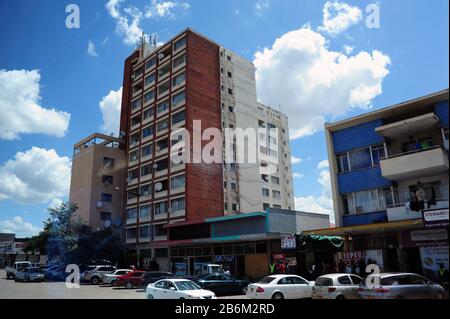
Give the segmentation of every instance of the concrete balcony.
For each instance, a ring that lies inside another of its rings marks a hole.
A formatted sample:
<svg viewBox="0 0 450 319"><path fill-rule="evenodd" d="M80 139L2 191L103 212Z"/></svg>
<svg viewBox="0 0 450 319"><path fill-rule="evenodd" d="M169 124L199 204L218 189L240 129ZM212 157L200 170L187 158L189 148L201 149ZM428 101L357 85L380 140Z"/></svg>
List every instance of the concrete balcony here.
<svg viewBox="0 0 450 319"><path fill-rule="evenodd" d="M448 172L449 164L447 154L445 150L439 146L435 146L426 149L405 153L390 156L380 161L382 176L391 180L401 180L417 178Z"/></svg>
<svg viewBox="0 0 450 319"><path fill-rule="evenodd" d="M412 211L407 208L405 204L401 205L401 203L399 206L387 208L388 221L395 221L413 219L418 219L422 218L422 211ZM449 207L449 200L437 200L435 205L427 206L429 205L425 204L425 209L440 209Z"/></svg>

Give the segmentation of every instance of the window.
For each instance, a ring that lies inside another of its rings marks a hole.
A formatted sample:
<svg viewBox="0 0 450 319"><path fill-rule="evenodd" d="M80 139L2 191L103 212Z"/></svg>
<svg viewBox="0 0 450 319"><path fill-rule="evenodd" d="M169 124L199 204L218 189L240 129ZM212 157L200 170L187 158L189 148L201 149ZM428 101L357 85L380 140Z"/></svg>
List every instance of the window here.
<svg viewBox="0 0 450 319"><path fill-rule="evenodd" d="M152 207L149 205L144 205L146 206L141 206L141 208L139 210L139 218L150 218L150 214L152 213Z"/></svg>
<svg viewBox="0 0 450 319"><path fill-rule="evenodd" d="M229 108L228 106L229 112L234 113L234 107L233 106L229 106Z"/></svg>
<svg viewBox="0 0 450 319"><path fill-rule="evenodd" d="M355 150L349 152L350 166L352 171L355 170L367 168L372 166L371 156L369 148L365 148L361 149Z"/></svg>
<svg viewBox="0 0 450 319"><path fill-rule="evenodd" d="M228 94L233 95L233 89L229 88L228 89Z"/></svg>
<svg viewBox="0 0 450 319"><path fill-rule="evenodd" d="M232 78L232 73L229 71L228 70L227 74L229 78Z"/></svg>
<svg viewBox="0 0 450 319"><path fill-rule="evenodd" d="M166 213L166 202L160 202L155 204L155 215L162 214Z"/></svg>
<svg viewBox="0 0 450 319"><path fill-rule="evenodd" d="M159 78L161 78L168 74L170 71L170 64L165 64L165 65L159 68L158 73Z"/></svg>
<svg viewBox="0 0 450 319"><path fill-rule="evenodd" d="M348 158L347 154L337 155L337 161L338 171L339 173L348 172L349 170Z"/></svg>
<svg viewBox="0 0 450 319"><path fill-rule="evenodd" d="M113 184L113 176L107 175L103 175L102 178L102 183Z"/></svg>
<svg viewBox="0 0 450 319"><path fill-rule="evenodd" d="M128 228L126 231L126 238L129 239L136 239L137 235L137 229L135 228Z"/></svg>
<svg viewBox="0 0 450 319"><path fill-rule="evenodd" d="M151 226L147 225L149 226L141 226L139 230L139 237L142 238L150 238L151 236Z"/></svg>
<svg viewBox="0 0 450 319"><path fill-rule="evenodd" d="M153 106L152 108L146 109L143 113L143 119L146 120L150 118L154 115L154 111Z"/></svg>
<svg viewBox="0 0 450 319"><path fill-rule="evenodd" d="M137 99L133 101L132 100L131 105L132 111L133 111L141 107L141 100L139 99Z"/></svg>
<svg viewBox="0 0 450 319"><path fill-rule="evenodd" d="M183 72L179 74L174 77L173 80L172 85L175 86L182 85L185 81L185 73Z"/></svg>
<svg viewBox="0 0 450 319"><path fill-rule="evenodd" d="M227 55L227 60L230 61L232 60L231 56Z"/></svg>
<svg viewBox="0 0 450 319"><path fill-rule="evenodd" d="M171 206L172 212L174 212L181 211L185 209L185 197L171 200Z"/></svg>
<svg viewBox="0 0 450 319"><path fill-rule="evenodd" d="M143 176L150 175L152 172L152 164L147 164L149 165L142 166L141 169L141 176Z"/></svg>
<svg viewBox="0 0 450 319"><path fill-rule="evenodd" d="M359 285L361 282L361 278L357 276L353 275L350 275L351 278L354 285Z"/></svg>
<svg viewBox="0 0 450 319"><path fill-rule="evenodd" d="M231 182L230 185L231 190L236 190L237 188L237 184L235 182Z"/></svg>
<svg viewBox="0 0 450 319"><path fill-rule="evenodd" d="M185 110L182 111L177 113L173 115L172 116L172 125L174 125L185 120Z"/></svg>
<svg viewBox="0 0 450 319"><path fill-rule="evenodd" d="M130 220L135 220L137 217L137 208L131 208L126 210L126 217L127 221Z"/></svg>
<svg viewBox="0 0 450 319"><path fill-rule="evenodd" d="M141 120L141 117L140 116L136 116L132 118L131 119L131 125L132 127L140 124Z"/></svg>
<svg viewBox="0 0 450 319"><path fill-rule="evenodd" d="M258 120L258 126L262 128L265 128L265 124L264 121L260 120Z"/></svg>
<svg viewBox="0 0 450 319"><path fill-rule="evenodd" d="M106 221L108 220L109 222L112 218L112 216L111 212L101 212L100 215L100 219Z"/></svg>
<svg viewBox="0 0 450 319"><path fill-rule="evenodd" d="M156 65L156 58L154 57L150 59L146 62L146 68L147 70L151 68Z"/></svg>
<svg viewBox="0 0 450 319"><path fill-rule="evenodd" d="M132 146L138 144L140 139L139 134L139 133L135 134L134 134L130 136L130 143Z"/></svg>
<svg viewBox="0 0 450 319"><path fill-rule="evenodd" d="M152 90L148 91L148 92L144 94L144 101L147 102L153 99L154 99L155 95L155 91L153 90Z"/></svg>
<svg viewBox="0 0 450 319"><path fill-rule="evenodd" d="M155 82L155 74L151 74L145 78L145 85L149 85Z"/></svg>
<svg viewBox="0 0 450 319"><path fill-rule="evenodd" d="M165 236L167 234L163 224L156 224L158 225L154 225L154 232L155 236Z"/></svg>
<svg viewBox="0 0 450 319"><path fill-rule="evenodd" d="M169 124L169 120L167 119L165 119L161 121L156 124L157 130L157 132L160 132L165 130L168 129Z"/></svg>
<svg viewBox="0 0 450 319"><path fill-rule="evenodd" d="M280 191L273 190L272 193L272 197L275 199L279 199L277 200L281 199L281 195Z"/></svg>
<svg viewBox="0 0 450 319"><path fill-rule="evenodd" d="M167 148L168 148L168 139L163 139L156 142L156 147L158 152L163 150Z"/></svg>
<svg viewBox="0 0 450 319"><path fill-rule="evenodd" d="M157 107L157 112L160 113L164 112L164 111L168 110L169 106L169 101L167 100L164 101L159 103Z"/></svg>
<svg viewBox="0 0 450 319"><path fill-rule="evenodd" d="M173 64L173 68L176 68L181 65L185 63L186 61L186 56L187 55L183 54L179 56L174 59Z"/></svg>
<svg viewBox="0 0 450 319"><path fill-rule="evenodd" d="M134 152L130 152L129 155L129 160L130 162L134 162L138 160L138 151L132 151Z"/></svg>
<svg viewBox="0 0 450 319"><path fill-rule="evenodd" d="M276 184L279 185L280 183L280 179L278 178L279 177L271 176L271 182L272 184Z"/></svg>
<svg viewBox="0 0 450 319"><path fill-rule="evenodd" d="M182 92L175 94L172 99L172 104L173 106L177 106L179 104L184 103L185 99L185 93L183 90Z"/></svg>
<svg viewBox="0 0 450 319"><path fill-rule="evenodd" d="M380 160L385 157L385 152L384 145L377 145L371 147L372 158L373 160L373 165L376 166L380 165Z"/></svg>
<svg viewBox="0 0 450 319"><path fill-rule="evenodd" d="M386 199L383 192L383 189L373 189L347 194L343 197L342 195L344 215L347 210L349 214L357 214L364 213L381 211L386 209Z"/></svg>
<svg viewBox="0 0 450 319"><path fill-rule="evenodd" d="M133 170L128 172L128 180L131 181L138 178L138 170L136 169Z"/></svg>
<svg viewBox="0 0 450 319"><path fill-rule="evenodd" d="M112 194L104 193L102 193L101 196L101 201L104 202L112 202Z"/></svg>
<svg viewBox="0 0 450 319"><path fill-rule="evenodd" d="M343 285L352 285L350 278L347 276L340 276L342 277L338 277L338 282Z"/></svg>
<svg viewBox="0 0 450 319"><path fill-rule="evenodd" d="M114 167L114 159L112 158L107 157L103 157L103 165L107 167Z"/></svg>
<svg viewBox="0 0 450 319"><path fill-rule="evenodd" d="M151 184L147 184L140 187L140 192L141 196L149 196L151 193L152 189Z"/></svg>
<svg viewBox="0 0 450 319"><path fill-rule="evenodd" d="M137 78L143 74L143 69L141 66L140 68L134 71L134 78Z"/></svg>
<svg viewBox="0 0 450 319"><path fill-rule="evenodd" d="M232 211L238 211L238 207L237 203L232 203Z"/></svg>
<svg viewBox="0 0 450 319"><path fill-rule="evenodd" d="M137 190L138 189L133 189L127 192L127 198L128 200L132 200L137 199L137 194L136 196Z"/></svg>
<svg viewBox="0 0 450 319"><path fill-rule="evenodd" d="M263 188L262 191L262 195L265 197L269 197L269 189Z"/></svg>
<svg viewBox="0 0 450 319"><path fill-rule="evenodd" d="M153 144L149 144L151 145L144 146L142 149L142 153L141 151L142 157L151 156L153 152Z"/></svg>
<svg viewBox="0 0 450 319"><path fill-rule="evenodd" d="M186 39L185 37L181 39L176 41L174 44L174 51L175 51L186 45Z"/></svg>
<svg viewBox="0 0 450 319"><path fill-rule="evenodd" d="M164 170L168 168L168 159L163 159L156 162L156 164L157 168L156 166L156 172L158 172Z"/></svg>
<svg viewBox="0 0 450 319"><path fill-rule="evenodd" d="M268 203L263 203L263 210L268 210L266 209L270 208L270 204Z"/></svg>
<svg viewBox="0 0 450 319"><path fill-rule="evenodd" d="M171 185L171 189L173 189L185 187L185 175L181 175L177 176L171 177L171 182L170 180Z"/></svg>
<svg viewBox="0 0 450 319"><path fill-rule="evenodd" d="M170 82L168 81L158 86L158 96L160 96L168 92L170 88Z"/></svg>
<svg viewBox="0 0 450 319"><path fill-rule="evenodd" d="M150 136L153 135L153 126L151 125L149 126L148 126L144 128L143 127L142 133L142 137L145 138Z"/></svg>

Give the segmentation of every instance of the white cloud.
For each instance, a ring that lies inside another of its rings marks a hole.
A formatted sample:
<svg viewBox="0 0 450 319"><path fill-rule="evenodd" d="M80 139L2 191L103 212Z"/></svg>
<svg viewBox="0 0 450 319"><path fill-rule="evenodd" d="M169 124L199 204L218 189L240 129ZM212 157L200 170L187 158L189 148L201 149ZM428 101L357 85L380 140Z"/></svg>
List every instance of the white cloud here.
<svg viewBox="0 0 450 319"><path fill-rule="evenodd" d="M326 120L342 116L352 109L357 108L370 108L373 99L382 93L382 82L389 72L387 68L390 63L390 57L375 49L372 53L363 51L353 56L349 56L343 53L329 50L327 40L319 33L306 26L287 33L278 38L271 47L257 52L253 62L257 69L256 77L258 96L263 103L270 105L282 105L290 120L291 131L289 136L293 139L311 135L323 128L323 124Z"/></svg>
<svg viewBox="0 0 450 319"><path fill-rule="evenodd" d="M323 26L319 27L318 30L330 34L332 37L348 29L349 27L358 23L362 20L362 11L358 7L350 5L344 2L334 1L329 1L324 4L323 10Z"/></svg>
<svg viewBox="0 0 450 319"><path fill-rule="evenodd" d="M293 173L293 178L300 178L304 177L304 175L300 173Z"/></svg>
<svg viewBox="0 0 450 319"><path fill-rule="evenodd" d="M303 160L303 159L293 156L291 156L291 164L298 164L304 161Z"/></svg>
<svg viewBox="0 0 450 319"><path fill-rule="evenodd" d="M319 162L317 167L319 168L317 169L321 169L320 170L329 168L329 164L328 160L324 159L326 160L323 160Z"/></svg>
<svg viewBox="0 0 450 319"><path fill-rule="evenodd" d="M352 53L354 49L354 47L348 45L344 45L343 48L344 52L348 55Z"/></svg>
<svg viewBox="0 0 450 319"><path fill-rule="evenodd" d="M122 12L120 5L125 0L109 0L106 5L106 8L109 14L116 22L116 29L115 31L118 35L123 37L123 42L128 45L133 45L139 42L140 37L143 31L140 25L141 21L143 17L143 13L138 9L132 6L126 7Z"/></svg>
<svg viewBox="0 0 450 319"><path fill-rule="evenodd" d="M186 2L170 1L156 0L151 0L151 6L146 6L145 15L146 18L166 18L175 19L179 12L188 10L191 6Z"/></svg>
<svg viewBox="0 0 450 319"><path fill-rule="evenodd" d="M99 56L98 55L96 51L96 48L94 43L90 40L89 39L88 44L87 51L88 55L95 57Z"/></svg>
<svg viewBox="0 0 450 319"><path fill-rule="evenodd" d="M270 4L269 0L258 0L255 4L255 12L258 16L262 16L263 12L270 8Z"/></svg>
<svg viewBox="0 0 450 319"><path fill-rule="evenodd" d="M109 41L109 37L105 37L102 42L102 45L106 45Z"/></svg>
<svg viewBox="0 0 450 319"><path fill-rule="evenodd" d="M296 210L304 211L308 212L326 214L330 216L330 221L334 223L334 215L332 195L331 186L330 174L328 170L324 170L319 173L318 182L322 187L321 191L321 195L315 196L295 197L295 204Z"/></svg>
<svg viewBox="0 0 450 319"><path fill-rule="evenodd" d="M113 133L116 136L118 136L120 128L120 116L122 96L122 86L117 91L111 90L107 95L103 97L99 104L100 109L103 115L103 124L101 129L104 133L109 134Z"/></svg>
<svg viewBox="0 0 450 319"><path fill-rule="evenodd" d="M0 221L0 233L14 233L18 237L30 237L38 234L42 229L33 225L29 222L25 222L19 215L8 220L4 220Z"/></svg>
<svg viewBox="0 0 450 319"><path fill-rule="evenodd" d="M0 139L11 140L19 138L20 134L33 133L42 133L52 135L59 137L63 137L67 131L70 120L70 114L59 110L46 108L40 105L41 100L40 91L40 72L37 70L13 70L9 71L0 69Z"/></svg>
<svg viewBox="0 0 450 319"><path fill-rule="evenodd" d="M51 208L56 208L60 206L63 202L64 201L58 198L53 198L55 199L52 199L48 207Z"/></svg>
<svg viewBox="0 0 450 319"><path fill-rule="evenodd" d="M70 186L71 166L71 160L67 157L60 157L53 148L49 150L37 147L33 147L25 152L18 152L13 159L9 160L0 166L0 199L10 199L19 203L30 204L48 202L57 198L61 198L68 195Z"/></svg>

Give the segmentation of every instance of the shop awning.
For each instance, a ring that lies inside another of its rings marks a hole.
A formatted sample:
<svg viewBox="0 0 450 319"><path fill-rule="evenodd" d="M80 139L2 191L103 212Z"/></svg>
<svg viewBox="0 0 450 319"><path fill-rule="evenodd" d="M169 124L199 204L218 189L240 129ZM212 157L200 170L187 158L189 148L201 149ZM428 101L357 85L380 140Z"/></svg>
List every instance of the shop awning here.
<svg viewBox="0 0 450 319"><path fill-rule="evenodd" d="M386 222L363 225L350 226L342 227L330 228L324 229L310 230L302 232L303 235L310 235L333 236L341 236L376 233L379 232L390 232L402 230L422 228L423 226L423 219L413 219L411 220L406 220Z"/></svg>
<svg viewBox="0 0 450 319"><path fill-rule="evenodd" d="M297 243L297 247L301 249L310 250L308 249L319 250L339 250L343 248L344 242L344 238L339 236L316 235L312 234L310 235L306 235L303 233L296 233Z"/></svg>

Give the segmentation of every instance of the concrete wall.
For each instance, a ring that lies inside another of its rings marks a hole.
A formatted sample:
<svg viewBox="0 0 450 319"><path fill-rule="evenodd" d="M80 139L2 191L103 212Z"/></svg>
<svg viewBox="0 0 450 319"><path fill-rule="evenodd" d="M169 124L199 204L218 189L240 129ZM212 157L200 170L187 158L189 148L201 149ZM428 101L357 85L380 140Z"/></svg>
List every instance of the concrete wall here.
<svg viewBox="0 0 450 319"><path fill-rule="evenodd" d="M318 214L306 212L294 211L290 211L272 208L268 210L268 224L269 232L274 233L295 233L303 231L310 230L326 228L330 227L329 215L322 214Z"/></svg>

